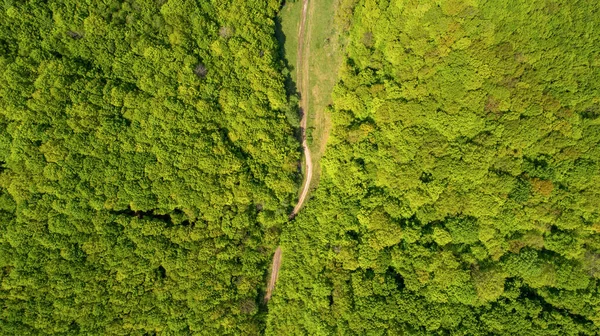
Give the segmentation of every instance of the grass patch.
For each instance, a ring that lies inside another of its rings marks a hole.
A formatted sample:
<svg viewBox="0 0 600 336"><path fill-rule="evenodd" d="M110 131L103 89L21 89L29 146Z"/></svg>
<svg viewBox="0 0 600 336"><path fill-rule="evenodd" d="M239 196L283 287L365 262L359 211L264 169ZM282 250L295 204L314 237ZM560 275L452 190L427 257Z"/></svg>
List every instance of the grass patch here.
<svg viewBox="0 0 600 336"><path fill-rule="evenodd" d="M309 95L307 129L308 142L311 150L314 169L313 186L318 184L321 169L319 163L325 152L328 135L331 127L331 119L327 108L331 103L331 95L334 87L338 80L338 70L344 54L344 42L341 38L341 30L335 22L335 14L338 8L338 0L312 0L309 10L307 33L305 49L308 54L309 70L308 92L304 93Z"/></svg>
<svg viewBox="0 0 600 336"><path fill-rule="evenodd" d="M331 103L331 94L337 81L339 67L343 59L344 53L343 31L345 23L336 18L337 10L343 12L348 3L354 3L354 0L309 0L309 5L304 38L304 60L308 60L308 72L305 76L305 83L306 87L301 94L308 98L307 109L307 139L312 156L313 172L312 187L316 187L320 177L321 168L319 163L326 150L326 145L331 123L328 107ZM288 94L296 94L297 90L298 71L303 69L297 69L298 51L298 36L303 7L303 0L288 2L282 7L278 16L279 29L278 37L289 72Z"/></svg>
<svg viewBox="0 0 600 336"><path fill-rule="evenodd" d="M280 29L278 26L277 38L284 53L284 58L287 67L290 72L291 82L296 83L297 79L297 71L296 67L298 44L298 33L302 10L302 1L297 1L295 2L286 2L281 9L277 18ZM297 93L295 84L293 84L293 94Z"/></svg>

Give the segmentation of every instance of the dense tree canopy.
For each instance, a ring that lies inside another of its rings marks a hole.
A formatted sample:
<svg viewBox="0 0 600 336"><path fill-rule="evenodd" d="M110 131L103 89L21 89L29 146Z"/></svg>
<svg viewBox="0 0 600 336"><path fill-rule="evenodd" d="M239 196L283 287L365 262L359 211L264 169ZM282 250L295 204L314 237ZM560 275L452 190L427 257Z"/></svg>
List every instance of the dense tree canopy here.
<svg viewBox="0 0 600 336"><path fill-rule="evenodd" d="M347 58L334 93L333 122L320 185L306 209L282 232L284 262L268 318L268 333L275 335L327 334L347 335L451 334L462 335L597 335L600 331L600 122L600 9L594 1L482 1L475 0L415 1L360 0L355 7Z"/></svg>
<svg viewBox="0 0 600 336"><path fill-rule="evenodd" d="M290 121L295 112L286 99L273 19L280 4L275 0L236 0L217 2L187 0L9 1L0 4L0 286L0 334L7 335L58 334L113 335L258 334L264 326L260 292L273 248L298 188L297 163L301 152Z"/></svg>
<svg viewBox="0 0 600 336"><path fill-rule="evenodd" d="M297 110L286 96L284 70L275 35L278 0L115 0L93 1L57 0L5 1L0 6L0 331L7 335L354 335L595 335L600 333L600 85L600 7L593 1L519 0L340 0L334 22L347 32L348 45L330 110L333 122L319 186L302 212L288 223L300 183L298 171ZM278 284L267 309L262 300L270 258L281 236L283 262Z"/></svg>

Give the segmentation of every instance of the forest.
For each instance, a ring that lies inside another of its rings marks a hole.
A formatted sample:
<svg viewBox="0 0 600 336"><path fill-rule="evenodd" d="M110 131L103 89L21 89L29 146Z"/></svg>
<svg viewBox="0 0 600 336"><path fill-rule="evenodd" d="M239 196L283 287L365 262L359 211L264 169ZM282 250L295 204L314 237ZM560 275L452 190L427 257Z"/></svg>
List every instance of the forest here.
<svg viewBox="0 0 600 336"><path fill-rule="evenodd" d="M296 204L303 179L298 100L303 93L295 92L286 58L279 13L286 3L279 0L101 0L4 0L0 8L0 335L596 335L600 332L600 5L591 0L336 0L333 21L344 42L340 69L329 69L336 82L326 112L332 124L319 164L319 179L306 204L294 218L287 217ZM273 253L279 245L283 261L272 299L264 301Z"/></svg>
<svg viewBox="0 0 600 336"><path fill-rule="evenodd" d="M264 309L260 307L264 281L278 235L295 200L300 178L297 168L301 153L292 122L297 110L286 98L282 65L274 32L279 1L234 0L229 2L116 0L94 1L57 0L5 1L0 4L0 212L0 334L5 335L254 335L264 329Z"/></svg>
<svg viewBox="0 0 600 336"><path fill-rule="evenodd" d="M359 0L354 6L346 56L334 91L331 112L334 124L322 162L322 178L306 208L282 232L283 265L267 319L267 335L596 335L600 333L600 119L600 6L594 1L479 1L475 0L415 1Z"/></svg>

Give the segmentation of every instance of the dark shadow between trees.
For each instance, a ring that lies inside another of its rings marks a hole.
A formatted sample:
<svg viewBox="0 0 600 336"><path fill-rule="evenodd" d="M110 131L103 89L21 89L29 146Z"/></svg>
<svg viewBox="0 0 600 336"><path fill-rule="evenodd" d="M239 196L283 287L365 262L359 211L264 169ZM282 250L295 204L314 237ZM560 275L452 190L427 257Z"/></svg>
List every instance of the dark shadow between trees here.
<svg viewBox="0 0 600 336"><path fill-rule="evenodd" d="M278 42L278 55L280 60L281 58L284 68L283 73L285 77L285 82L286 94L288 99L292 96L296 95L300 99L300 94L298 91L296 83L291 79L291 72L296 68L292 65L290 65L285 55L285 49L286 37L283 31L281 21L281 19L278 15L275 19L275 36Z"/></svg>

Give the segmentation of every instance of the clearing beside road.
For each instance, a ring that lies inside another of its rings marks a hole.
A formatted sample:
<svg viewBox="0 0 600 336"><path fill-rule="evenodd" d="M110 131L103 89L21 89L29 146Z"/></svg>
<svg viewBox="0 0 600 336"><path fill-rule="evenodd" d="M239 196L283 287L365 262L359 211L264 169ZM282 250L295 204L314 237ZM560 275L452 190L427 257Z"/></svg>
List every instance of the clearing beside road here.
<svg viewBox="0 0 600 336"><path fill-rule="evenodd" d="M303 164L303 171L304 177L297 204L289 216L290 220L296 216L303 206L311 189L317 187L321 169L319 162L324 153L331 123L327 108L331 103L331 95L337 80L337 71L340 67L344 48L340 28L336 26L334 13L339 5L339 0L323 0L317 1L303 0L302 3L290 3L285 5L280 14L282 22L282 41L287 61L293 65L290 76L292 81L296 83L296 90L300 97L299 103L301 118L300 122L302 147L304 155ZM265 301L270 299L278 277L282 254L280 246L275 251L271 268L271 273Z"/></svg>

